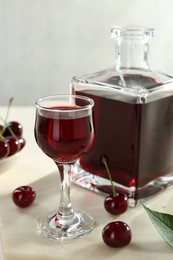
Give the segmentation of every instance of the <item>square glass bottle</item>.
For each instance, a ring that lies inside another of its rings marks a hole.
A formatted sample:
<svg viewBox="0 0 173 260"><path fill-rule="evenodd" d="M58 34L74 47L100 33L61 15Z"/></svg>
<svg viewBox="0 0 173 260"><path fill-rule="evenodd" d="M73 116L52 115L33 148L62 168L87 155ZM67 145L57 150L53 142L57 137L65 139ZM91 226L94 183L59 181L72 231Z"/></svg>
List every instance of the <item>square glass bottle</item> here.
<svg viewBox="0 0 173 260"><path fill-rule="evenodd" d="M130 206L135 207L136 205L161 191L173 184L173 77L169 75L152 70L148 63L148 57L149 43L151 39L155 34L155 29L139 27L114 27L111 31L112 36L116 42L116 54L115 65L113 68L80 77L73 77L71 83L71 93L79 95L84 95L93 99L95 103L94 110L95 141L90 151L79 160L76 164L76 170L73 176L73 181L78 184L86 188L99 192L111 193L111 186L104 166L102 162L102 156L106 158L117 191L123 191L128 195Z"/></svg>

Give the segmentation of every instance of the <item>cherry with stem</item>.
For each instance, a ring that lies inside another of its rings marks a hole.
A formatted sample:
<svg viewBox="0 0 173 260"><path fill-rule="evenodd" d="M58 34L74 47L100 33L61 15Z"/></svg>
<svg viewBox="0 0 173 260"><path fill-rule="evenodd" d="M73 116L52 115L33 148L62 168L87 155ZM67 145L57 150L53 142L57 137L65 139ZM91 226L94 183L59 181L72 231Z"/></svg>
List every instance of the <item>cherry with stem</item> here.
<svg viewBox="0 0 173 260"><path fill-rule="evenodd" d="M5 119L3 119L0 115L0 118L4 125L1 127L0 132L0 138L1 140L5 140L5 136L4 133L7 128L11 136L16 137L15 133L14 132L11 127L6 124L8 124L8 120L9 112L13 102L14 98L12 96L9 100L9 101L6 114L5 117Z"/></svg>
<svg viewBox="0 0 173 260"><path fill-rule="evenodd" d="M112 190L112 194L108 195L105 199L104 202L104 206L107 212L108 212L111 214L118 215L123 213L127 210L128 206L128 198L125 193L119 192L117 193L114 185L113 184L112 176L111 175L106 158L103 155L102 160L102 161L104 165L110 181L111 183Z"/></svg>
<svg viewBox="0 0 173 260"><path fill-rule="evenodd" d="M1 116L0 119L3 121L4 125L1 131L1 135L3 135L4 132L7 125L8 118L11 105L12 105L14 99L15 98L11 97L8 104L6 116L5 117L5 121ZM14 136L14 133L11 134Z"/></svg>
<svg viewBox="0 0 173 260"><path fill-rule="evenodd" d="M0 120L1 120L3 124L1 125L0 126L0 159L3 159L12 155L16 153L20 150L25 146L25 140L22 136L23 130L22 125L18 122L14 121L8 122L9 113L14 99L12 96L9 100L6 113L5 118L4 118L0 116Z"/></svg>

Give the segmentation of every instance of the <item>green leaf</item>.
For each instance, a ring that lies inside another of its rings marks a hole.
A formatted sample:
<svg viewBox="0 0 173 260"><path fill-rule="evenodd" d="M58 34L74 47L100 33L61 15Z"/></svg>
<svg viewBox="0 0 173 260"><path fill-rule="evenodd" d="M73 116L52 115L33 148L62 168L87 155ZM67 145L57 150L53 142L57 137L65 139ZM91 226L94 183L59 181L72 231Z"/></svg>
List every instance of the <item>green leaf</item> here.
<svg viewBox="0 0 173 260"><path fill-rule="evenodd" d="M173 215L168 214L155 211L152 210L148 208L144 205L143 204L144 209L145 209L149 216L151 221L162 237L169 245L173 246Z"/></svg>

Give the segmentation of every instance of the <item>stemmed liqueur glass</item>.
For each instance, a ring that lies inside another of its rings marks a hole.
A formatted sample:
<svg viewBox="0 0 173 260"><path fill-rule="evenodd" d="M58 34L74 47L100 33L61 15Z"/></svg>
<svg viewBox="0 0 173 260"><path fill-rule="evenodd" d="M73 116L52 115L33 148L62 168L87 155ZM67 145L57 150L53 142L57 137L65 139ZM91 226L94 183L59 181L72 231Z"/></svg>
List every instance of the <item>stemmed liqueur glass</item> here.
<svg viewBox="0 0 173 260"><path fill-rule="evenodd" d="M36 141L38 145L44 153L54 160L59 170L61 183L61 192L58 212L39 217L37 223L37 229L39 234L50 239L63 241L78 238L85 236L91 232L94 226L94 222L93 218L83 211L78 212L74 212L71 202L70 195L70 179L74 163L84 154L89 150L93 142L94 135L92 115L92 109L94 104L93 100L86 97L74 95L56 95L40 98L36 103L35 136Z"/></svg>

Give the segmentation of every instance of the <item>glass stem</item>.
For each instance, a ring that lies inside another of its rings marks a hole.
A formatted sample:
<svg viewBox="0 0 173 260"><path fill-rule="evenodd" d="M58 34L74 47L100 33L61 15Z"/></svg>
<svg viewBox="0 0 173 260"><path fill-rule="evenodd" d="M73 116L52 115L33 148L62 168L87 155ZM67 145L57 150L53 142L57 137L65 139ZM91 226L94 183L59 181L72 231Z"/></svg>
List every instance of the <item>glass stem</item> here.
<svg viewBox="0 0 173 260"><path fill-rule="evenodd" d="M67 228L65 227L75 223L76 221L76 217L73 210L71 202L70 193L71 174L73 166L72 164L67 164L61 165L63 164L57 164L59 170L61 182L61 186L60 201L59 209L55 219L57 227L65 228Z"/></svg>

